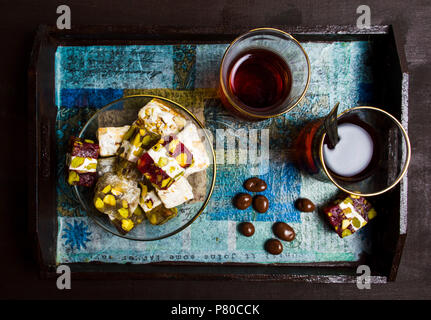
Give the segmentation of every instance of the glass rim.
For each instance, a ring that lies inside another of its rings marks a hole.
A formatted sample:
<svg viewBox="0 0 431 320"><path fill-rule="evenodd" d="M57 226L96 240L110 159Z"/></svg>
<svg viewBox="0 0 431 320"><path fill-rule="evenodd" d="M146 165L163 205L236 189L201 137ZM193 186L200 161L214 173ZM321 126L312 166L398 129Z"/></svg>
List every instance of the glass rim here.
<svg viewBox="0 0 431 320"><path fill-rule="evenodd" d="M309 58L306 52L302 46L291 34L279 29L266 27L252 29L242 34L233 40L229 45L225 51L220 64L219 80L222 91L231 106L241 113L253 118L267 119L276 117L291 111L294 107L298 105L300 101L304 98L309 86L311 75L311 68ZM223 72L222 72L226 57L231 48L238 42L251 33L259 31L272 31L286 36L296 44L300 49L304 55L306 59L307 67L307 71L308 71L306 84L303 91L300 96L295 103L285 110L279 113L271 115L263 115L250 112L242 108L236 104L230 96L227 90L223 80Z"/></svg>
<svg viewBox="0 0 431 320"><path fill-rule="evenodd" d="M386 111L382 109L376 107L368 106L358 106L346 110L341 113L337 116L337 120L348 113L357 110L370 110L377 111L382 113L393 121L397 125L401 132L403 136L406 143L407 154L405 162L403 168L395 181L390 185L382 190L370 193L360 193L356 191L352 191L347 189L343 187L333 178L325 164L323 155L324 141L326 136L326 132L323 132L321 139L320 137L319 157L320 163L326 175L334 185L335 185L340 189L345 192L352 195L366 197L379 195L384 193L390 190L396 186L401 180L405 175L409 166L411 158L411 144L406 130L400 122L393 115Z"/></svg>
<svg viewBox="0 0 431 320"><path fill-rule="evenodd" d="M73 190L79 201L82 207L86 210L88 215L94 222L105 230L114 235L125 239L137 241L154 241L164 239L172 236L182 231L192 224L202 213L205 209L211 197L215 187L217 168L215 152L213 146L210 142L211 141L205 130L204 126L198 118L190 111L187 108L176 102L167 98L155 95L147 94L136 94L122 97L111 102L100 109L89 119L79 133L78 136L80 138L90 122L101 112L113 105L123 100L140 97L143 98L155 98L166 101L178 107L189 115L198 125L203 131L211 150L213 164L212 168L213 168L212 180L209 192L203 204L196 214L188 221L183 225L173 231L161 236L147 239L138 238L113 232L93 217L92 209L88 210L86 205L80 195L77 186L73 186Z"/></svg>

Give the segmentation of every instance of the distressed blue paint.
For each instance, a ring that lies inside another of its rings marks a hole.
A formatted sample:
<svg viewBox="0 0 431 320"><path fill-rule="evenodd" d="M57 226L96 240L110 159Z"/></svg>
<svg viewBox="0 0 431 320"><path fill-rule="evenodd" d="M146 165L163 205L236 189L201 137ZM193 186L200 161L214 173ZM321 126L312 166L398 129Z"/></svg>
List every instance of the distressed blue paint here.
<svg viewBox="0 0 431 320"><path fill-rule="evenodd" d="M228 46L227 44L202 44L197 46L196 51L196 88L216 88L218 85L219 77L219 73L220 63L225 51Z"/></svg>
<svg viewBox="0 0 431 320"><path fill-rule="evenodd" d="M195 85L196 73L196 45L178 45L173 47L174 76L173 83L173 89L180 90L189 90L194 89Z"/></svg>
<svg viewBox="0 0 431 320"><path fill-rule="evenodd" d="M258 122L247 122L233 117L221 106L219 101L212 101L205 106L205 116L207 129L211 130L215 138L214 147L218 139L222 139L216 130L227 129L237 130L241 128L249 132L254 129L258 130L269 129L269 144L270 150L268 163L259 164L261 173L260 177L268 183L268 188L263 194L270 200L270 208L267 214L256 215L251 208L245 211L237 209L232 205L232 199L238 192L247 192L243 188L244 181L247 177L256 176L255 172L250 169L250 164L227 164L226 157L223 163L218 162L217 179L215 188L207 210L209 218L213 220L225 220L242 221L246 219L252 219L256 221L271 221L280 220L290 222L301 222L299 213L292 204L295 199L299 197L301 180L299 172L295 166L287 160L289 146L291 142L290 126L286 125L286 115L276 118Z"/></svg>
<svg viewBox="0 0 431 320"><path fill-rule="evenodd" d="M59 88L59 95L57 95L58 100L56 102L57 107L70 108L82 108L87 107L96 108L100 108L115 100L120 99L123 95L123 89L114 89L110 88L104 89L82 89L84 88L76 89Z"/></svg>
<svg viewBox="0 0 431 320"><path fill-rule="evenodd" d="M240 210L234 207L232 203L232 199L237 193L244 192L250 193L243 188L244 179L251 176L246 165L241 166L225 165L219 166L216 184L213 194L206 211L208 219L215 220L222 220L243 221L249 219L257 221L274 221L279 220L289 222L300 222L300 215L293 205L293 201L299 197L300 189L300 175L298 171L292 164L288 164L270 165L269 172L259 177L267 181L268 187L266 191L260 193L268 198L270 205L268 212L265 214L256 214L252 208L245 210Z"/></svg>
<svg viewBox="0 0 431 320"><path fill-rule="evenodd" d="M66 226L63 231L64 233L61 238L66 239L65 244L72 249L76 248L78 251L82 248L86 249L86 243L90 241L89 237L92 233L88 231L88 226L82 220L79 224L76 220L73 224L66 222Z"/></svg>
<svg viewBox="0 0 431 320"><path fill-rule="evenodd" d="M305 122L325 115L336 101L341 101L340 111L359 104L368 104L373 97L373 80L371 74L372 51L368 41L341 43L303 43L311 62L311 83L304 99L294 110L278 118L252 123L234 118L222 107L218 99L207 100L204 111L206 126L215 134L215 129L268 129L270 133L269 171L260 176L268 182L268 190L262 193L270 199L270 209L267 214L258 214L251 209L243 211L234 208L230 200L238 192L245 191L242 186L244 179L252 175L249 165L238 165L218 164L218 172L215 190L206 210L189 228L174 237L150 244L134 242L119 238L105 232L88 218L62 177L57 186L57 207L59 226L57 249L59 263L97 261L121 263L144 263L161 260L180 261L275 263L291 262L348 261L357 259L358 255L369 247L369 230L364 230L346 239L341 239L314 215L299 213L293 206L294 200L306 191L308 198L317 193L320 199L326 200L333 190L331 185L308 180L292 165L289 149L295 135ZM219 63L227 44L211 45L112 46L59 47L56 54L56 99L58 110L56 126L57 140L57 174L59 178L65 175L64 156L69 136L77 133L98 108L120 97L125 89L165 88L189 91L192 98L194 89L217 88ZM295 241L285 244L285 251L279 256L268 256L263 249L264 240L273 236L271 226L276 219L290 222L297 232ZM235 231L236 223L246 221L255 221L256 233L254 237L244 239ZM264 165L257 166L264 171Z"/></svg>
<svg viewBox="0 0 431 320"><path fill-rule="evenodd" d="M147 46L92 46L70 47L58 47L56 54L56 85L60 88L74 89L89 88L99 88L103 89L108 88L120 89L149 88L172 88L172 84L174 76L173 63L173 46L169 45Z"/></svg>

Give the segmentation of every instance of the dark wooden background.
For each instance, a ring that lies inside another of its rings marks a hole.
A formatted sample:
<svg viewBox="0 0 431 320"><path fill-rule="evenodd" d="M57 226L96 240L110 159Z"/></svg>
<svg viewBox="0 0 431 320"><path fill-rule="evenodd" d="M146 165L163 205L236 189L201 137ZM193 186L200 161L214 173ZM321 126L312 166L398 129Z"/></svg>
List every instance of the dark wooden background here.
<svg viewBox="0 0 431 320"><path fill-rule="evenodd" d="M0 298L60 298L191 299L318 299L325 298L376 299L431 298L431 212L430 208L431 178L431 124L431 89L431 58L431 0L334 1L286 0L197 1L135 0L15 1L0 0L0 31L1 35L0 58L0 138L1 144L0 179ZM410 73L409 132L413 149L412 162L409 171L409 201L408 236L396 282L383 285L374 285L371 290L358 290L355 284L333 285L298 283L229 282L223 281L84 281L72 280L72 290L57 291L55 279L41 281L26 236L26 215L27 115L26 74L33 37L38 24L55 24L57 18L56 9L59 4L68 4L72 12L72 25L119 25L135 24L183 27L203 26L232 27L254 27L278 25L356 25L356 8L363 3L371 7L371 24L394 24L405 50Z"/></svg>

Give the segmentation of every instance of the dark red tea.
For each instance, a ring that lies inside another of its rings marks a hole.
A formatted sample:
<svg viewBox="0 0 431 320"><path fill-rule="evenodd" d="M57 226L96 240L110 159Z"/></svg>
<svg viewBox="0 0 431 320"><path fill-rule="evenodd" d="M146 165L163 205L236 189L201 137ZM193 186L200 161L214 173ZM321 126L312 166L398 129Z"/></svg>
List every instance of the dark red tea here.
<svg viewBox="0 0 431 320"><path fill-rule="evenodd" d="M277 54L265 49L253 49L245 52L238 57L231 65L228 79L231 93L235 96L246 106L252 108L270 108L282 102L289 94L291 87L291 73L289 68L285 61Z"/></svg>

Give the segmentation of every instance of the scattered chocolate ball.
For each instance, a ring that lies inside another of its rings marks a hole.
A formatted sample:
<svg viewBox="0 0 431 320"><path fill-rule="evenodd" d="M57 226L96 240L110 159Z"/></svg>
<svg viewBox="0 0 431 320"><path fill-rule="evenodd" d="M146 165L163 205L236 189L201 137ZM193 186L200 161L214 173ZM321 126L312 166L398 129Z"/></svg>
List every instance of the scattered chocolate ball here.
<svg viewBox="0 0 431 320"><path fill-rule="evenodd" d="M252 203L252 196L246 193L241 193L237 195L236 195L233 201L235 207L241 210L244 210L248 208Z"/></svg>
<svg viewBox="0 0 431 320"><path fill-rule="evenodd" d="M289 225L283 222L277 222L273 225L272 229L275 235L280 239L286 241L290 241L294 240L296 235L294 229Z"/></svg>
<svg viewBox="0 0 431 320"><path fill-rule="evenodd" d="M260 213L264 213L268 210L269 206L269 201L265 196L261 195L256 195L253 199L253 208Z"/></svg>
<svg viewBox="0 0 431 320"><path fill-rule="evenodd" d="M300 198L295 201L295 206L299 211L306 212L311 212L315 210L315 206L313 202L310 200L306 198Z"/></svg>
<svg viewBox="0 0 431 320"><path fill-rule="evenodd" d="M261 192L267 189L267 185L265 181L256 177L252 177L254 178L250 178L245 181L244 186L245 189L251 192Z"/></svg>
<svg viewBox="0 0 431 320"><path fill-rule="evenodd" d="M281 242L279 240L275 239L270 239L265 242L265 250L271 254L276 255L280 254L283 250L283 246Z"/></svg>
<svg viewBox="0 0 431 320"><path fill-rule="evenodd" d="M253 235L255 231L255 228L253 224L249 222L243 222L239 224L238 228L241 234L242 234L247 237L249 237Z"/></svg>

